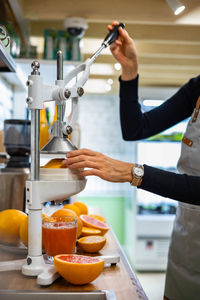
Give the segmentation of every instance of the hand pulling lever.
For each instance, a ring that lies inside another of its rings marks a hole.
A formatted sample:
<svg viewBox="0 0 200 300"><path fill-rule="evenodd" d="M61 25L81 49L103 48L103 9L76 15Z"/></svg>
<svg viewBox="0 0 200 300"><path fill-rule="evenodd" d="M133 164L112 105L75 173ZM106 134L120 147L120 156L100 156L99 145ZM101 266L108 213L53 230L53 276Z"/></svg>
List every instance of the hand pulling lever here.
<svg viewBox="0 0 200 300"><path fill-rule="evenodd" d="M99 55L104 48L106 48L118 38L119 34L118 30L120 26L121 27L124 29L125 25L123 23L119 23L118 25L113 27L113 28L107 35L102 43L100 48L96 51L88 61L88 63L87 61L88 66L92 64L93 62Z"/></svg>
<svg viewBox="0 0 200 300"><path fill-rule="evenodd" d="M123 30L125 26L123 23L119 23L118 25L113 27L113 28L107 35L104 40L102 44L103 45L106 47L110 45L118 38L119 34L118 30L120 26L121 27L122 27Z"/></svg>

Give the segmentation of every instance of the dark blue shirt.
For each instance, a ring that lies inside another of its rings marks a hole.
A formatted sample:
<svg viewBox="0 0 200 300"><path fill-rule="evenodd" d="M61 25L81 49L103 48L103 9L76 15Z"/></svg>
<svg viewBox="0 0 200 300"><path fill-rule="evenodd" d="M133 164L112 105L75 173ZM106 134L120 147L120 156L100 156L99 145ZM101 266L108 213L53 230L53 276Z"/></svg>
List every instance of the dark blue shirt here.
<svg viewBox="0 0 200 300"><path fill-rule="evenodd" d="M150 111L144 113L141 111L141 107L138 101L138 76L135 80L125 81L119 79L120 83L120 118L123 138L128 141L134 141L146 138L155 135L189 117L190 117L194 109L198 96L200 96L200 75L192 79L178 90L179 91L161 105ZM140 188L153 193L179 201L197 205L200 205L200 176L192 176L185 174L178 174L162 170L144 164L144 177Z"/></svg>

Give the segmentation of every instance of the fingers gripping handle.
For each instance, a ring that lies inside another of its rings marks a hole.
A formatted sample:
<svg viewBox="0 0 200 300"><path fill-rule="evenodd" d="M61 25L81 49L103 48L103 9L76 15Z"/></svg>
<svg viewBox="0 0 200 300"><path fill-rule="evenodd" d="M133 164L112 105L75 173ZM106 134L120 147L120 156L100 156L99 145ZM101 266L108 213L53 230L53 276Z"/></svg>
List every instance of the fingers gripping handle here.
<svg viewBox="0 0 200 300"><path fill-rule="evenodd" d="M122 28L123 28L126 26L122 23L117 24L119 25L113 27L113 28L108 34L105 38L101 45L101 46L94 54L90 59L86 61L87 66L90 66L98 56L99 56L103 49L107 47L111 44L118 38L119 34L118 30L120 26Z"/></svg>
<svg viewBox="0 0 200 300"><path fill-rule="evenodd" d="M104 44L106 48L108 46L112 43L118 38L119 34L118 30L120 26L121 27L124 29L125 25L123 23L119 23L116 27L115 25L114 27L108 34L105 38L102 44L103 46Z"/></svg>
<svg viewBox="0 0 200 300"><path fill-rule="evenodd" d="M72 79L78 75L79 73L83 72L82 76L81 76L76 84L78 86L83 86L89 77L90 69L90 67L94 60L98 57L102 50L108 46L112 43L118 38L119 34L118 30L120 26L122 28L124 28L126 26L122 23L117 24L119 25L113 27L113 28L108 34L105 38L101 46L91 58L86 60L86 62L81 64L75 68L75 69L68 73L64 80L65 85Z"/></svg>

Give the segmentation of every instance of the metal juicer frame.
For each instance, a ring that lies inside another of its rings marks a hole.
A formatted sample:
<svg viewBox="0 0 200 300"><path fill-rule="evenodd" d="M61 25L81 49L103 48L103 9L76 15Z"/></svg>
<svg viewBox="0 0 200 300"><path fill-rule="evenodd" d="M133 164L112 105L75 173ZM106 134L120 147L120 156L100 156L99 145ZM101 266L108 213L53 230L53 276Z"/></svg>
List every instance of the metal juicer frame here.
<svg viewBox="0 0 200 300"><path fill-rule="evenodd" d="M26 202L29 213L29 223L28 254L26 263L22 267L22 274L30 276L38 276L37 281L40 285L44 285L52 283L58 275L53 267L45 263L42 253L42 225L41 221L42 207L42 203L55 199L62 200L80 192L85 187L86 179L73 181L48 181L40 180L40 143L40 110L42 109L44 101L56 101L58 109L58 127L56 131L57 135L53 137L52 141L59 140L65 141L62 149L58 148L59 143L51 141L43 147L42 151L49 153L66 153L76 148L65 138L63 138L63 134L67 134L67 130L73 123L77 109L78 97L82 96L84 92L83 87L89 76L89 72L90 66L93 60L89 59L86 63L82 63L69 73L63 81L62 76L62 70L61 55L60 50L57 57L58 77L54 86L45 85L39 73L39 63L33 61L32 66L33 70L27 81L28 89L28 95L27 102L28 106L31 111L31 179L26 184ZM63 102L71 97L72 101L72 114L71 121L68 127L62 123L63 113ZM66 86L72 79L77 77L80 72L83 72L82 75L70 89Z"/></svg>
<svg viewBox="0 0 200 300"><path fill-rule="evenodd" d="M39 62L35 61L31 65L33 70L27 81L28 91L28 96L26 100L28 107L31 111L31 177L26 183L26 204L29 212L28 231L28 255L26 260L19 260L0 263L0 271L13 270L18 270L22 269L23 274L29 276L37 276L37 283L41 285L50 285L59 275L56 271L53 265L46 264L43 257L42 252L42 203L56 199L61 201L66 198L78 193L85 188L86 179L70 181L50 181L40 180L40 111L43 107L43 102L48 101L56 101L58 109L57 127L55 131L56 135L53 139L63 140L63 134L67 135L70 128L76 118L78 98L84 94L83 86L86 82L89 76L90 70L90 66L104 48L109 46L104 42L94 55L89 59L79 65L68 74L63 80L62 78L63 68L61 51L58 52L57 59L57 79L54 85L47 85L43 83L43 79L39 72ZM65 153L77 148L67 140L64 144L62 149L56 148L61 143L48 143L42 150L47 153ZM72 101L72 116L69 124L65 125L62 123L64 111L64 102L71 97ZM81 76L71 88L67 87L67 84L81 72ZM51 147L45 147L49 144Z"/></svg>

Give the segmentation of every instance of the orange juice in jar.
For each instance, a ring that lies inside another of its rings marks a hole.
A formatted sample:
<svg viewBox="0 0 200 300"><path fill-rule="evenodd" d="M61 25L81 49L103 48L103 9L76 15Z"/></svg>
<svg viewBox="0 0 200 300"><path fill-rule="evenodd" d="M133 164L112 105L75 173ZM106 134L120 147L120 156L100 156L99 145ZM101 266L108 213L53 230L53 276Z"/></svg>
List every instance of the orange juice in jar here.
<svg viewBox="0 0 200 300"><path fill-rule="evenodd" d="M53 256L60 254L70 254L75 252L76 242L77 227L77 223L78 219L74 217L62 216L56 216L58 217L54 217L44 218L42 224L42 233L45 250L49 260L53 260Z"/></svg>

